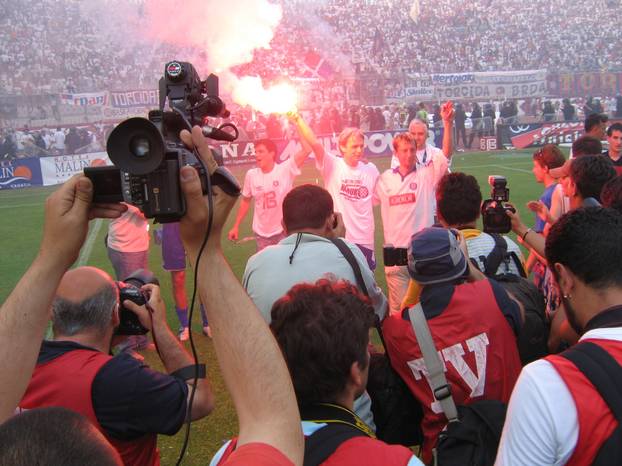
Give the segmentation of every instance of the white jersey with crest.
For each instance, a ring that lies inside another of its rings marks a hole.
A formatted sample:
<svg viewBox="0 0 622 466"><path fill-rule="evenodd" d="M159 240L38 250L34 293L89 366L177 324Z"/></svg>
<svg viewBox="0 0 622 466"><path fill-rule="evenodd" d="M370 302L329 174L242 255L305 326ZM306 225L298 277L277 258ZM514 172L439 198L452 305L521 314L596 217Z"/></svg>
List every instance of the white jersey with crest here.
<svg viewBox="0 0 622 466"><path fill-rule="evenodd" d="M384 233L384 242L400 248L408 248L411 236L422 229L433 225L435 220L436 208L435 192L437 183L447 171L448 166L446 158L440 149L431 152L426 151L418 152L414 169L403 178L398 168L386 170L379 178L374 193L374 203L381 205L381 211Z"/></svg>
<svg viewBox="0 0 622 466"><path fill-rule="evenodd" d="M346 239L350 241L373 249L374 241L373 191L379 174L377 167L372 163L359 162L356 167L349 167L343 158L326 153L324 157L323 165L316 167L322 172L325 187L332 196L334 203L334 211L342 214L343 219L346 230Z"/></svg>
<svg viewBox="0 0 622 466"><path fill-rule="evenodd" d="M283 199L292 188L295 177L300 174L300 170L295 161L293 156L283 162L275 164L273 169L268 173L264 173L259 167L248 170L245 176L242 195L248 198L254 198L254 210L252 228L256 236L269 237L279 234L283 231L282 224L282 207Z"/></svg>

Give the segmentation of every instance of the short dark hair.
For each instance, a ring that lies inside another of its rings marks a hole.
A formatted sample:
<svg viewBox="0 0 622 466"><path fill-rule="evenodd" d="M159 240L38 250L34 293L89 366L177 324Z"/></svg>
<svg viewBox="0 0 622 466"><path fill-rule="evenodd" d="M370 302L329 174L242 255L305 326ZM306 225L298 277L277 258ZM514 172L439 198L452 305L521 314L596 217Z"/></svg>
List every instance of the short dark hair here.
<svg viewBox="0 0 622 466"><path fill-rule="evenodd" d="M266 148L268 152L274 153L276 158L277 149L276 145L272 140L268 139L261 139L254 141L254 147L256 147L260 145L262 145Z"/></svg>
<svg viewBox="0 0 622 466"><path fill-rule="evenodd" d="M352 363L357 362L363 370L368 365L367 348L369 340L369 330L372 326L375 318L374 311L367 298L352 284L344 280L334 282L322 278L314 284L297 284L285 295L274 303L271 312L271 328L281 348L289 368L299 405L304 405L317 402L333 402L342 394L348 381Z"/></svg>
<svg viewBox="0 0 622 466"><path fill-rule="evenodd" d="M586 117L584 124L585 132L591 131L594 127L599 125L608 121L608 115L595 113L590 115Z"/></svg>
<svg viewBox="0 0 622 466"><path fill-rule="evenodd" d="M601 197L602 206L612 208L622 213L622 176L616 176L608 181L603 187L600 197Z"/></svg>
<svg viewBox="0 0 622 466"><path fill-rule="evenodd" d="M618 131L622 132L622 123L616 122L615 122L608 127L607 132L607 136L611 137L613 133L613 131Z"/></svg>
<svg viewBox="0 0 622 466"><path fill-rule="evenodd" d="M573 159L570 168L570 178L575 184L580 195L584 199L590 197L597 199L600 203L600 194L605 183L617 175L612 162L608 157L601 155L586 155Z"/></svg>
<svg viewBox="0 0 622 466"><path fill-rule="evenodd" d="M474 222L479 217L482 198L480 187L476 179L472 176L464 173L457 172L444 175L438 182L436 189L437 210L441 217L448 225L452 226Z"/></svg>
<svg viewBox="0 0 622 466"><path fill-rule="evenodd" d="M540 166L545 167L549 169L556 168L562 166L566 161L564 156L560 149L554 144L547 144L533 153L532 159L540 164Z"/></svg>
<svg viewBox="0 0 622 466"><path fill-rule="evenodd" d="M589 135L584 135L575 140L572 144L572 152L574 157L577 157L587 155L596 155L601 154L603 150L601 141L597 138Z"/></svg>
<svg viewBox="0 0 622 466"><path fill-rule="evenodd" d="M62 465L67 466L81 466L85 465L102 466L119 466L123 464L118 453L107 441L97 428L83 416L73 411L59 407L46 407L26 411L11 418L0 426L0 465L23 466L37 465L48 466Z"/></svg>
<svg viewBox="0 0 622 466"><path fill-rule="evenodd" d="M313 184L305 184L293 188L285 197L282 204L283 216L283 222L285 229L289 232L306 228L321 228L326 220L334 211L333 199L326 189Z"/></svg>
<svg viewBox="0 0 622 466"><path fill-rule="evenodd" d="M562 216L558 221L554 223L546 239L545 255L555 274L554 263L561 263L586 284L598 290L610 286L622 286L622 243L619 238L622 230L622 214L612 209L597 207L576 209Z"/></svg>

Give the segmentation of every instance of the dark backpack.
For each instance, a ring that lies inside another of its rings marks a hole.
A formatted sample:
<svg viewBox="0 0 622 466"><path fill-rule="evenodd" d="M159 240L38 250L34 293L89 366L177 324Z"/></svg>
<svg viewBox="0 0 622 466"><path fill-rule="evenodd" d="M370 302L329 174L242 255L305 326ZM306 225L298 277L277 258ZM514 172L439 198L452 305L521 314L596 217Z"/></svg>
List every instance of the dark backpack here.
<svg viewBox="0 0 622 466"><path fill-rule="evenodd" d="M482 272L502 285L504 289L523 305L525 316L525 320L517 339L517 344L521 361L524 365L548 355L548 348L547 343L550 329L546 317L545 308L546 308L544 296L532 282L525 278L526 274L520 261L515 252L508 252L506 240L500 234L491 234L495 242L495 246L488 256L479 258L485 266ZM508 273L497 274L500 263L513 260L522 276ZM477 266L477 262L471 258L472 263Z"/></svg>
<svg viewBox="0 0 622 466"><path fill-rule="evenodd" d="M459 420L449 423L439 436L436 448L436 465L441 466L493 466L505 419L507 407L505 403L494 400L479 400L467 405L457 406Z"/></svg>
<svg viewBox="0 0 622 466"><path fill-rule="evenodd" d="M622 368L614 358L604 349L598 345L590 342L580 342L562 353L561 356L571 361L587 378L594 386L619 423L610 436L601 446L592 464L597 466L614 465L622 464Z"/></svg>

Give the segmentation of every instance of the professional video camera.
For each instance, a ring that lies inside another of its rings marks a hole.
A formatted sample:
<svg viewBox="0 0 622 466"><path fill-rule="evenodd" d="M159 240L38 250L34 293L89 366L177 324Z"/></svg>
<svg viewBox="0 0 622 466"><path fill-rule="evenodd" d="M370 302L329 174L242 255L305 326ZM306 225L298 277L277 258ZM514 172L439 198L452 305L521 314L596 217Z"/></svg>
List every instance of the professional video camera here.
<svg viewBox="0 0 622 466"><path fill-rule="evenodd" d="M108 139L106 149L114 166L86 168L84 173L94 182L94 203L126 202L137 206L148 217L162 223L178 221L184 214L186 208L179 180L179 172L182 165L190 164L197 169L205 193L208 182L206 169L198 159L198 154L187 149L178 136L182 128L190 131L193 125L201 125L205 136L213 139L231 141L237 139L238 131L234 124L228 123L219 127L212 127L204 124L207 117L229 117L229 112L218 95L218 77L211 73L205 81L201 81L193 65L187 62L171 61L165 65L164 77L159 80L159 109L150 111L147 118L131 118L118 125L111 133ZM222 157L214 150L215 157L219 165L209 180L212 185L217 185L230 195L239 195L240 187L236 179L222 165ZM164 111L167 98L170 110Z"/></svg>
<svg viewBox="0 0 622 466"><path fill-rule="evenodd" d="M505 202L509 202L509 188L507 188L507 180L504 176L491 175L488 179L491 188L491 198L484 201L481 209L484 232L489 233L496 233L503 234L511 231L511 220L506 213L506 211L516 212L513 207L504 205Z"/></svg>
<svg viewBox="0 0 622 466"><path fill-rule="evenodd" d="M159 285L159 282L152 272L143 269L139 269L133 273L123 281L116 282L119 292L119 308L120 324L115 330L115 334L120 335L142 335L147 333L148 331L140 322L136 314L123 306L123 302L127 300L131 301L138 305L145 305L149 298L141 291L141 287L146 284L154 284Z"/></svg>

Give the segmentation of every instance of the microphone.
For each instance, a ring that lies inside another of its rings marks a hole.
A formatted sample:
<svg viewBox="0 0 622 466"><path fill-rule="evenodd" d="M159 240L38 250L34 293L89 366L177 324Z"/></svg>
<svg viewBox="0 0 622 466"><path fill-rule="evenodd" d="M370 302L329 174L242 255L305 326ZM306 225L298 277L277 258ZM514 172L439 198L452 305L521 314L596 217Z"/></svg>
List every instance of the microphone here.
<svg viewBox="0 0 622 466"><path fill-rule="evenodd" d="M202 125L202 132L204 136L212 139L224 141L233 142L237 138L237 134L235 135L229 133L219 128L206 125Z"/></svg>

